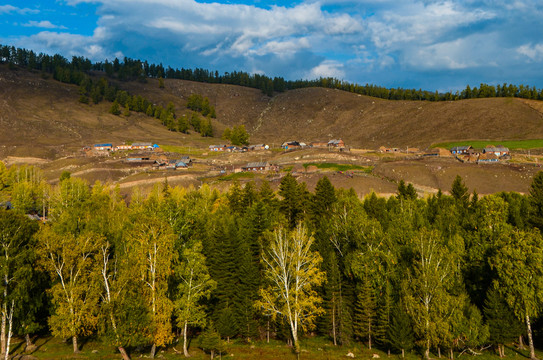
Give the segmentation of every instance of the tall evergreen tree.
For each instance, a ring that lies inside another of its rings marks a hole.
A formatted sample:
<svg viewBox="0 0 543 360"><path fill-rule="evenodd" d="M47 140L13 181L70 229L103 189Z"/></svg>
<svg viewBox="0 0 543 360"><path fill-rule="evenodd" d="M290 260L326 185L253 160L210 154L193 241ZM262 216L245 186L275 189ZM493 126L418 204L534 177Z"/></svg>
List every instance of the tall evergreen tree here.
<svg viewBox="0 0 543 360"><path fill-rule="evenodd" d="M388 336L391 346L396 350L401 351L402 357L403 359L405 356L405 351L409 351L415 346L415 335L413 331L413 325L409 316L406 311L402 302L399 302L394 309L392 314L390 326L388 330Z"/></svg>

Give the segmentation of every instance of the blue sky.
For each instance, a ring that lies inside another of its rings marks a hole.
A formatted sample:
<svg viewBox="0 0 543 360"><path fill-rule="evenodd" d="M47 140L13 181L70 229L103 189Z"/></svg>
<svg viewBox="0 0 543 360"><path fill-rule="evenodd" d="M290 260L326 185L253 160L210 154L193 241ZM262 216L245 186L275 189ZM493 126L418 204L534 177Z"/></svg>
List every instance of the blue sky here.
<svg viewBox="0 0 543 360"><path fill-rule="evenodd" d="M283 77L288 80L307 79L330 76L361 84L369 83L389 87L420 88L428 90L457 90L469 85L508 83L533 85L543 89L543 0L307 0L246 1L230 0L205 1L183 0L0 0L0 43L31 49L37 52L59 53L69 58L73 55L84 56L96 62L125 56L176 67L194 68L199 67L221 72L237 70Z"/></svg>

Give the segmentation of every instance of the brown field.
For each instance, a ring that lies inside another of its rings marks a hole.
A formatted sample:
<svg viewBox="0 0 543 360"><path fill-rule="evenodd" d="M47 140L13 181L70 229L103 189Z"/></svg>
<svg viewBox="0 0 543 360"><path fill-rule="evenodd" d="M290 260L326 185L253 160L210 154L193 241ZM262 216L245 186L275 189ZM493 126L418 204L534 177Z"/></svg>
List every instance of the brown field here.
<svg viewBox="0 0 543 360"><path fill-rule="evenodd" d="M186 111L186 100L192 92L207 96L216 108L217 119L213 121L216 138L202 138L197 133L183 134L169 131L153 118L133 112L130 117L114 116L108 113L110 104L105 101L95 106L78 103L78 87L58 82L24 70L10 70L5 66L0 66L0 159L9 165L26 163L40 166L49 182L55 183L63 171L67 171L92 183L96 181L119 183L126 193L135 186L149 188L167 178L171 185L198 186L204 182L225 189L230 182L218 180L217 166L228 170L250 161L270 161L286 168L321 162L374 166L372 174L355 172L352 177L329 170L321 170L310 173L296 173L312 190L320 177L327 175L337 187L354 189L362 196L373 191L383 195L395 193L399 179L413 183L421 196L434 193L439 189L448 190L455 176L460 174L469 188L483 194L505 191L527 192L533 175L538 169L535 158L515 153L511 164L463 164L453 159L407 158L403 155L383 154L374 152L380 145L404 148L408 146L424 149L438 142L483 139L491 141L543 138L543 102L506 98L478 99L453 102L438 102L390 101L367 97L336 90L317 88L299 89L267 97L258 90L223 84L209 84L167 79L164 89L159 89L157 81L117 83L132 94L138 94L165 106L170 100L175 104L178 116ZM195 166L189 170L165 172L133 167L121 161L123 153L104 158L85 158L81 150L83 146L99 142L122 143L126 141L142 141L198 149ZM341 138L354 150L346 153L330 153L325 150L306 150L285 153L277 150L238 154L205 154L209 144L225 143L219 138L225 127L244 124L250 133L252 143L266 142L276 148L285 140L326 141L332 138ZM274 187L278 185L277 175L257 175L254 181L271 180Z"/></svg>

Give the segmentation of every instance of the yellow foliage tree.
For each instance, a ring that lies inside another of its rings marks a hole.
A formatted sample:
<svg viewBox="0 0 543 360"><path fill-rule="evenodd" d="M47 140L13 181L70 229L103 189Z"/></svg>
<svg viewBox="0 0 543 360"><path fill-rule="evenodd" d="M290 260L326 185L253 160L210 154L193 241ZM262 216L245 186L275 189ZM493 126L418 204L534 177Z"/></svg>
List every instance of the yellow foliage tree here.
<svg viewBox="0 0 543 360"><path fill-rule="evenodd" d="M314 328L316 317L324 312L323 308L319 306L322 301L313 287L321 285L325 279L325 273L319 269L322 258L317 252L310 251L315 238L308 234L305 226L300 223L293 231L289 232L282 227L277 228L270 237L270 248L263 256L265 267L264 273L269 285L260 290L261 299L256 302L256 306L262 309L267 314L273 318L280 316L286 320L290 327L295 353L300 351L298 336L299 327L303 330Z"/></svg>

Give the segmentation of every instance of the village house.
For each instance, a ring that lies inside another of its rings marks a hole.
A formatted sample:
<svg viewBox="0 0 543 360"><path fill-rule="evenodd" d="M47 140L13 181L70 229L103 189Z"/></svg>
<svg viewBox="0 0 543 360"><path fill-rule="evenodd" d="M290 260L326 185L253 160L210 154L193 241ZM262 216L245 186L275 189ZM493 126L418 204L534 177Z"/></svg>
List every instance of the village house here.
<svg viewBox="0 0 543 360"><path fill-rule="evenodd" d="M242 172L243 171L276 171L280 169L277 165L273 165L267 162L251 162L246 165L241 167Z"/></svg>
<svg viewBox="0 0 543 360"><path fill-rule="evenodd" d="M464 155L473 152L473 149L471 145L466 145L468 146L456 146L452 148L451 149L451 153L454 155Z"/></svg>
<svg viewBox="0 0 543 360"><path fill-rule="evenodd" d="M495 154L491 152L485 152L487 153L480 154L478 159L477 162L480 163L490 163L499 162L499 157Z"/></svg>
<svg viewBox="0 0 543 360"><path fill-rule="evenodd" d="M115 147L116 151L131 150L132 150L132 145L122 144L123 145L118 145Z"/></svg>
<svg viewBox="0 0 543 360"><path fill-rule="evenodd" d="M178 159L176 160L168 160L168 162L166 164L166 169L170 169L174 170L180 168L188 168L188 165L183 161Z"/></svg>
<svg viewBox="0 0 543 360"><path fill-rule="evenodd" d="M266 150L270 149L269 148L269 145L263 144L257 144L255 145L250 145L248 148L249 151Z"/></svg>
<svg viewBox="0 0 543 360"><path fill-rule="evenodd" d="M100 151L112 151L113 149L113 145L110 143L103 143L101 144L94 144L93 146L93 150Z"/></svg>
<svg viewBox="0 0 543 360"><path fill-rule="evenodd" d="M126 158L126 160L125 161L130 163L137 162L144 162L153 161L154 163L154 160L151 160L151 155L149 154L130 154L130 156Z"/></svg>
<svg viewBox="0 0 543 360"><path fill-rule="evenodd" d="M158 147L158 146L148 142L141 142L137 143L133 143L131 149L138 150L142 150L153 149L154 147Z"/></svg>
<svg viewBox="0 0 543 360"><path fill-rule="evenodd" d="M227 145L210 145L209 147L209 151L225 151L225 150L227 147Z"/></svg>
<svg viewBox="0 0 543 360"><path fill-rule="evenodd" d="M345 148L345 144L343 140L339 139L333 139L328 142L328 147Z"/></svg>
<svg viewBox="0 0 543 360"><path fill-rule="evenodd" d="M288 150L292 150L299 149L301 148L301 144L297 141L287 141L289 142L284 142L281 146L283 149Z"/></svg>
<svg viewBox="0 0 543 360"><path fill-rule="evenodd" d="M493 154L497 156L497 157L501 157L505 155L509 155L510 154L510 150L502 145L495 146L491 145L488 145L482 150L483 154Z"/></svg>
<svg viewBox="0 0 543 360"><path fill-rule="evenodd" d="M179 159L179 160L183 162L188 166L192 166L193 162L191 158L189 157L191 156L185 155L183 156Z"/></svg>

